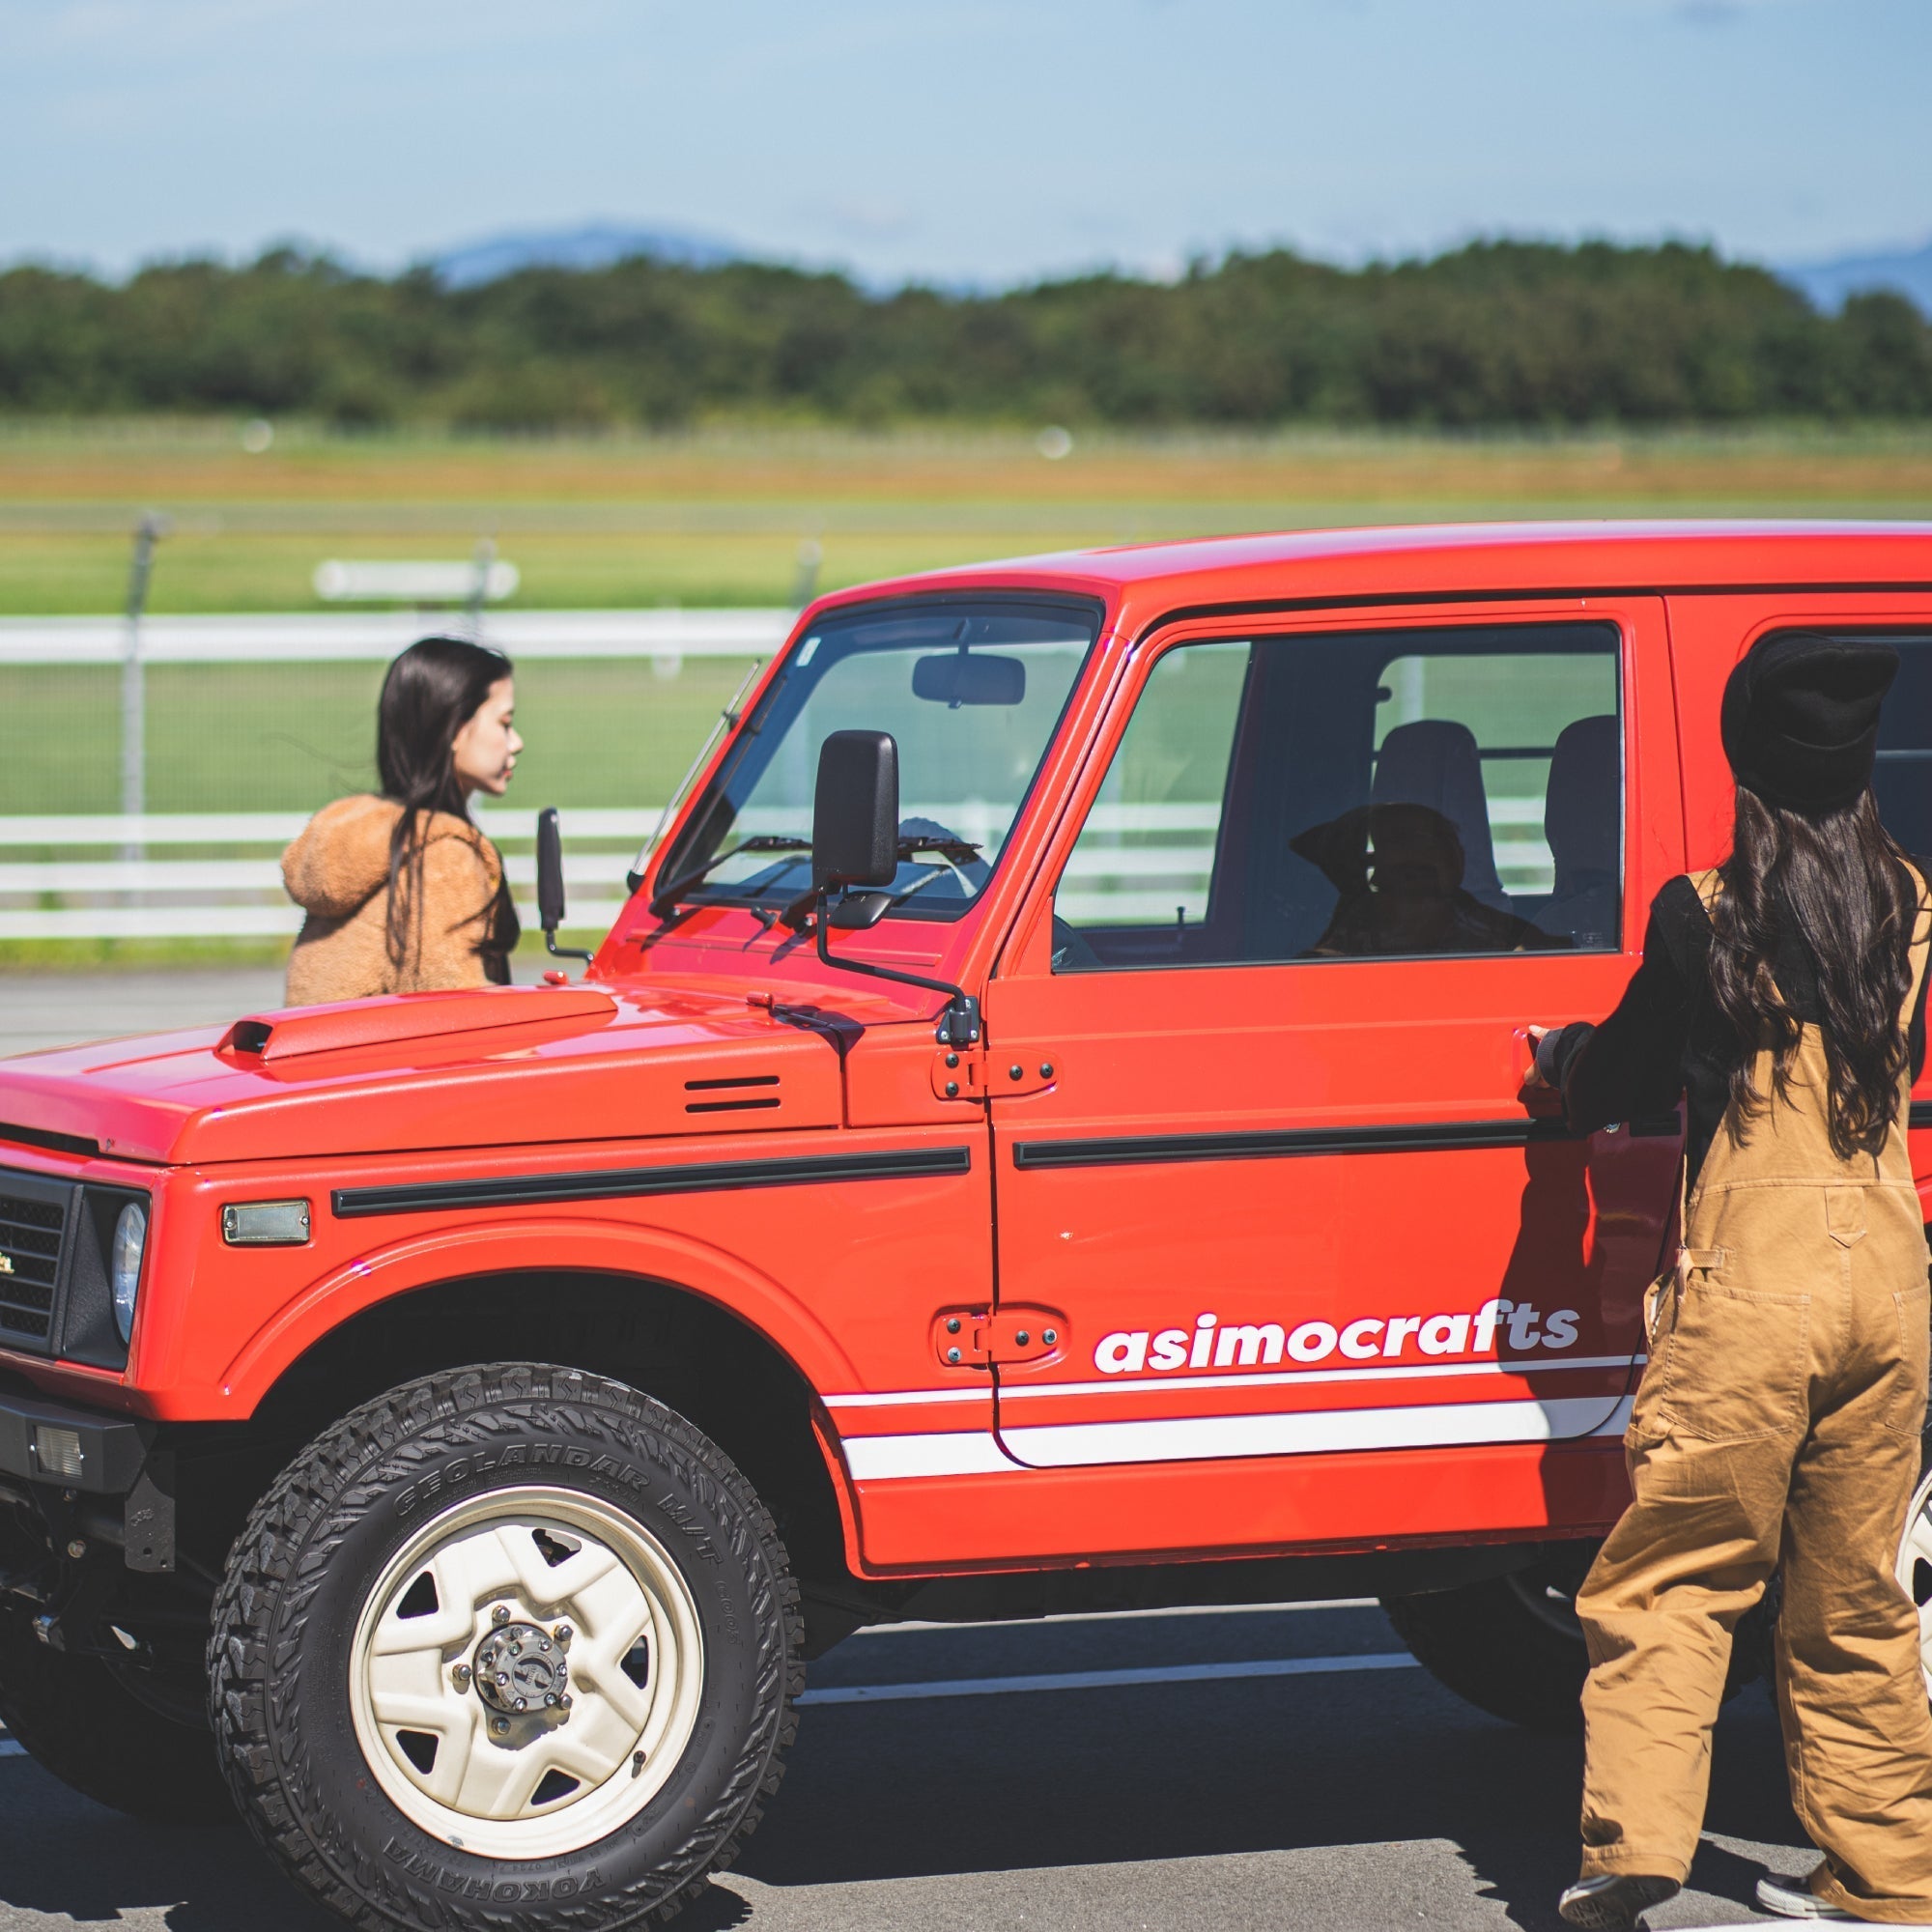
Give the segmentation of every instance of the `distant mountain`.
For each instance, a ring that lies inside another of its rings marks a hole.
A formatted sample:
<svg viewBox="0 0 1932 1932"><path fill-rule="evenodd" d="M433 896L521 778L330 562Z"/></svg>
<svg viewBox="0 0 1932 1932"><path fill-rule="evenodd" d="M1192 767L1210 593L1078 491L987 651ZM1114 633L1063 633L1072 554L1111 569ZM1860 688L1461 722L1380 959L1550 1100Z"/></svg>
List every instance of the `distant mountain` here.
<svg viewBox="0 0 1932 1932"><path fill-rule="evenodd" d="M575 229L507 234L461 246L430 258L429 264L448 288L475 287L529 268L545 267L578 270L598 270L624 259L641 256L691 267L713 267L741 258L743 251L723 239L680 229L632 227L603 222Z"/></svg>
<svg viewBox="0 0 1932 1932"><path fill-rule="evenodd" d="M1876 289L1892 290L1909 298L1926 314L1932 317L1932 242L1916 251L1843 258L1804 266L1788 266L1777 271L1783 279L1804 291L1821 309L1835 313L1849 295Z"/></svg>

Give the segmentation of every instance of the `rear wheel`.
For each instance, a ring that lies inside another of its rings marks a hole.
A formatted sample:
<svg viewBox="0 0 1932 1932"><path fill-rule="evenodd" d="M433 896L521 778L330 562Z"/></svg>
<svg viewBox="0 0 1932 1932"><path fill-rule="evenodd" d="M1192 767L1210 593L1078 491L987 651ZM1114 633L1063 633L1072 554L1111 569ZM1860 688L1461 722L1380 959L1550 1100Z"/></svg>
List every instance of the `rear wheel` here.
<svg viewBox="0 0 1932 1932"><path fill-rule="evenodd" d="M1580 1696L1588 1669L1587 1648L1574 1603L1596 1554L1597 1544L1562 1545L1526 1568L1458 1589L1385 1600L1382 1605L1403 1642L1438 1682L1485 1711L1529 1729L1573 1733L1581 1727ZM1727 1699L1767 1670L1774 1610L1768 1600L1739 1621L1724 1693Z"/></svg>
<svg viewBox="0 0 1932 1932"><path fill-rule="evenodd" d="M167 1824L203 1823L232 1815L232 1804L219 1774L204 1713L197 1705L161 1693L129 1666L118 1670L108 1659L58 1652L40 1642L24 1615L0 1611L0 1720L34 1759L60 1780L97 1802L141 1818Z"/></svg>
<svg viewBox="0 0 1932 1932"><path fill-rule="evenodd" d="M1926 1464L1913 1496L1897 1560L1897 1574L1900 1584L1918 1609L1921 1668L1932 1695L1932 1437L1927 1437L1924 1459Z"/></svg>
<svg viewBox="0 0 1932 1932"><path fill-rule="evenodd" d="M611 1929L669 1915L755 1825L795 1728L790 1700L802 1687L798 1597L771 1519L728 1458L688 1422L631 1389L568 1370L493 1367L430 1378L381 1397L322 1436L282 1475L237 1544L218 1604L211 1667L221 1758L255 1832L305 1889L361 1926L534 1928L556 1924L559 1902Z"/></svg>

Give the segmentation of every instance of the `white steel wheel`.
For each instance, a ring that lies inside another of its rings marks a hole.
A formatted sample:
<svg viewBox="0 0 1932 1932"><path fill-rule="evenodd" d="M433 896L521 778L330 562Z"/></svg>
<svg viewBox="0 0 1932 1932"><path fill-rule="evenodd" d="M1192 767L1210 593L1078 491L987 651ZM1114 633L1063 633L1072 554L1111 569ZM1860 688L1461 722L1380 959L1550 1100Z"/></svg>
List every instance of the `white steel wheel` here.
<svg viewBox="0 0 1932 1932"><path fill-rule="evenodd" d="M1932 1695L1932 1469L1928 1469L1914 1492L1897 1561L1898 1581L1918 1609L1921 1667L1927 1681L1928 1695Z"/></svg>
<svg viewBox="0 0 1932 1932"><path fill-rule="evenodd" d="M583 1492L531 1487L493 1491L459 1503L425 1524L387 1563L364 1603L350 1651L351 1709L357 1744L373 1776L404 1816L441 1842L484 1858L532 1860L559 1857L603 1839L641 1810L667 1782L691 1738L701 1701L705 1661L697 1605L678 1566L651 1533L618 1510Z"/></svg>

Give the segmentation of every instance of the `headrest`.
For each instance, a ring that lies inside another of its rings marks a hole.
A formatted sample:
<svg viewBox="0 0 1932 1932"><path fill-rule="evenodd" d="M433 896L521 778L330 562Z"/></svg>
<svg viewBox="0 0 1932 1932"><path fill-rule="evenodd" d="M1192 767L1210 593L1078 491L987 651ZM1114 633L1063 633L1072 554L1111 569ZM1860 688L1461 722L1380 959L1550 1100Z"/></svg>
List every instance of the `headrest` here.
<svg viewBox="0 0 1932 1932"><path fill-rule="evenodd" d="M1393 726L1382 740L1372 787L1372 802L1378 806L1405 804L1425 806L1448 818L1457 830L1464 859L1463 889L1480 901L1499 910L1511 909L1497 874L1480 756L1474 735L1466 725L1455 721L1426 719Z"/></svg>
<svg viewBox="0 0 1932 1932"><path fill-rule="evenodd" d="M1585 871L1616 873L1620 849L1619 721L1613 713L1578 719L1564 728L1553 749L1547 788L1544 831L1555 865L1557 895L1563 895L1575 874Z"/></svg>

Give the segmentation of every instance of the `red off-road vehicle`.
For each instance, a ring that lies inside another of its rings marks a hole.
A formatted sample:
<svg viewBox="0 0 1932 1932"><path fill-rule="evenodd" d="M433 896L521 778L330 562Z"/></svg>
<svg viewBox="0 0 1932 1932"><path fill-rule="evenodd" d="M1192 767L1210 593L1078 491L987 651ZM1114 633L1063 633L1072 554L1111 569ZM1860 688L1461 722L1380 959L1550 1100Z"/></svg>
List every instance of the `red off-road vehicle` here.
<svg viewBox="0 0 1932 1932"><path fill-rule="evenodd" d="M1584 1666L1567 1598L1625 1496L1620 1438L1642 1351L1639 1302L1667 1236L1679 1122L1642 1119L1577 1140L1524 1101L1525 1023L1603 1014L1628 980L1651 895L1672 873L1720 857L1729 816L1717 705L1727 669L1761 633L1791 625L1894 637L1905 655L1878 759L1882 808L1908 846L1932 850L1932 533L1923 527L1605 526L1371 531L1165 546L955 571L821 600L728 722L585 974L536 987L381 999L17 1059L0 1065L0 1717L51 1771L113 1804L171 1816L233 1798L298 1881L364 1925L619 1927L672 1903L726 1858L777 1784L807 1658L867 1621L1376 1593L1435 1673L1495 1712L1564 1722ZM1922 1515L1901 1560L1921 1602L1932 1590Z"/></svg>

